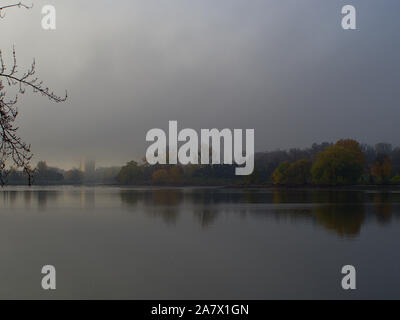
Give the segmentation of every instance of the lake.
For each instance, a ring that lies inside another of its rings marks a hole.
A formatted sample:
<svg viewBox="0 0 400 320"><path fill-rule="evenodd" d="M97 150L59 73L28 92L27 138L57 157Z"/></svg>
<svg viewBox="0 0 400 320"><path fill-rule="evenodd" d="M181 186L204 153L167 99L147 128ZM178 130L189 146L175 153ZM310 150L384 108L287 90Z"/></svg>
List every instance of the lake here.
<svg viewBox="0 0 400 320"><path fill-rule="evenodd" d="M282 190L207 188L133 188L111 187L7 187L0 190L0 298L138 299L309 299L400 298L400 192L373 190ZM357 291L344 291L341 286L341 270L344 265L355 265L357 272ZM54 265L57 273L57 290L45 292L41 287L43 265Z"/></svg>

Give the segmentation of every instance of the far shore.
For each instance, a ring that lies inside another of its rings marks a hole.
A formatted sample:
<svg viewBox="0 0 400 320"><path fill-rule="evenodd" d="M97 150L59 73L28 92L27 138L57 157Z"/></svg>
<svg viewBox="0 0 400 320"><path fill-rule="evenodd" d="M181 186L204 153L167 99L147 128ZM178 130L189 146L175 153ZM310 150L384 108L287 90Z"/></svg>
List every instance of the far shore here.
<svg viewBox="0 0 400 320"><path fill-rule="evenodd" d="M381 184L361 185L287 185L283 186L270 184L215 184L160 184L130 184L92 183L86 183L74 184L62 183L58 184L54 183L48 184L33 184L32 187L56 187L60 186L87 187L112 187L135 188L195 188L207 188L230 189L249 189L272 190L378 190L394 190L392 189L400 190L400 185ZM3 187L30 187L26 184L8 184Z"/></svg>

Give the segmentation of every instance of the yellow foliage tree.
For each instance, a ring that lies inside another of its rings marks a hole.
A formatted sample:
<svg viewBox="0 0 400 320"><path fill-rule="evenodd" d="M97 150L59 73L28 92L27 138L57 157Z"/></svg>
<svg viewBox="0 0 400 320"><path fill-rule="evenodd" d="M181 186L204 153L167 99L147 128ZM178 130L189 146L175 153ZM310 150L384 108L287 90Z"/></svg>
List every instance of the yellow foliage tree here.
<svg viewBox="0 0 400 320"><path fill-rule="evenodd" d="M156 170L152 175L152 181L155 183L164 183L168 182L168 174L167 170L163 169L158 169L160 170Z"/></svg>
<svg viewBox="0 0 400 320"><path fill-rule="evenodd" d="M392 169L392 163L390 159L387 155L379 155L375 161L371 169L371 176L374 177L375 181L378 183L386 183L388 182L391 175Z"/></svg>

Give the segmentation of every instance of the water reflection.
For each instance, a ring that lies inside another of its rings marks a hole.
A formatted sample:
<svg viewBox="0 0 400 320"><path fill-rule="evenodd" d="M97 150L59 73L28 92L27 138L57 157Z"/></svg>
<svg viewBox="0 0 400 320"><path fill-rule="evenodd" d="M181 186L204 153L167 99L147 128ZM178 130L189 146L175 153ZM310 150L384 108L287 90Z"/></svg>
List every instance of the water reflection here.
<svg viewBox="0 0 400 320"><path fill-rule="evenodd" d="M168 224L175 224L179 217L180 212L179 207L184 198L183 193L176 190L166 189L162 190L154 190L143 192L133 192L130 190L124 190L120 192L120 196L122 203L127 205L137 211L141 211L137 207L139 203L143 204L142 210L146 213L144 214L155 217L160 217Z"/></svg>
<svg viewBox="0 0 400 320"><path fill-rule="evenodd" d="M144 205L141 212L155 216L154 212L169 222L173 215L175 223L183 207L192 212L198 222L203 228L207 228L217 221L219 214L226 212L233 214L243 214L247 216L256 216L268 219L272 217L276 220L307 221L336 234L340 237L354 238L360 234L363 224L371 221L370 217L375 217L380 224L389 224L393 213L393 205L400 203L400 197L399 193L381 192L322 190L276 190L269 192L257 190L246 190L200 189L194 190L174 189L172 190L154 190L138 192L127 191L121 192L121 201L129 206L136 206L142 201ZM158 206L164 209L153 209ZM399 210L395 213L399 216Z"/></svg>
<svg viewBox="0 0 400 320"><path fill-rule="evenodd" d="M392 194L387 192L383 192L385 193L378 193L374 194L374 208L376 216L378 222L382 224L389 224L392 218Z"/></svg>
<svg viewBox="0 0 400 320"><path fill-rule="evenodd" d="M349 191L307 191L303 190L293 191L280 191L278 190L274 192L274 203L309 203L314 204L311 210L295 208L290 210L283 210L277 209L279 215L285 212L285 214L294 215L308 219L316 219L317 224L327 230L335 232L339 236L353 238L359 236L363 224L367 222L369 217L375 217L380 224L390 223L393 213L392 204L400 203L400 197L399 193L383 192ZM373 203L373 209L368 205ZM395 213L399 215L399 210Z"/></svg>
<svg viewBox="0 0 400 320"><path fill-rule="evenodd" d="M208 207L205 205L203 206L199 206L199 208L194 208L193 213L196 219L201 226L202 228L206 228L212 226L215 221L216 221L219 214L219 212L217 208L213 207Z"/></svg>
<svg viewBox="0 0 400 320"><path fill-rule="evenodd" d="M360 234L361 227L365 220L365 208L363 204L339 204L337 205L334 204L330 205L324 205L318 206L314 208L312 214L316 217L318 224L327 229L335 232L342 237L346 236L350 237L354 237Z"/></svg>
<svg viewBox="0 0 400 320"><path fill-rule="evenodd" d="M198 225L202 228L208 228L218 222L221 215L226 214L239 216L249 219L270 219L275 221L313 224L340 237L354 238L360 235L363 225L370 223L376 223L382 226L390 225L395 217L400 217L400 193L395 191L329 190L303 190L215 189L203 188L159 189L81 188L61 188L33 189L6 189L0 192L0 208L15 208L36 209L40 211L62 208L78 208L88 210L106 209L111 213L115 210L126 210L130 213L138 214L161 220L168 225L176 225L183 216L192 216Z"/></svg>

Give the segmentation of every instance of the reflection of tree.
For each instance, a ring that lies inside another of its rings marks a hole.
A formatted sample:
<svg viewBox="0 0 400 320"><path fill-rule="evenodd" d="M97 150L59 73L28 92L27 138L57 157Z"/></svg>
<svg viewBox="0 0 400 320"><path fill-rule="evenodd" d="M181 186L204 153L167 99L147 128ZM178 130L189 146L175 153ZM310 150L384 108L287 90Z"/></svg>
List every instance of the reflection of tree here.
<svg viewBox="0 0 400 320"><path fill-rule="evenodd" d="M278 189L273 191L273 203L340 203L361 203L365 201L364 193L361 191L353 191L345 190L347 191L333 190L292 190Z"/></svg>
<svg viewBox="0 0 400 320"><path fill-rule="evenodd" d="M313 209L313 213L316 217L319 224L326 228L326 229L335 231L338 235L342 237L347 236L351 236L350 237L359 235L361 227L365 219L365 209L363 204L327 204L325 205L318 206Z"/></svg>
<svg viewBox="0 0 400 320"><path fill-rule="evenodd" d="M383 224L389 223L391 221L392 215L392 203L391 194L387 192L383 193L375 193L374 196L374 209L377 219L377 221Z"/></svg>
<svg viewBox="0 0 400 320"><path fill-rule="evenodd" d="M260 203L262 200L261 196L260 198L260 193L254 190L247 190L249 191L245 191L243 195L243 202L246 203Z"/></svg>
<svg viewBox="0 0 400 320"><path fill-rule="evenodd" d="M59 197L59 192L55 191L42 190L38 191L28 190L21 191L4 191L0 193L0 196L6 206L9 204L13 205L16 204L24 203L26 208L32 208L32 199L36 200L37 205L39 209L46 209L49 200L55 201Z"/></svg>
<svg viewBox="0 0 400 320"><path fill-rule="evenodd" d="M147 190L143 191L133 190L124 190L120 192L121 201L131 207L137 208L140 201L144 204L143 210L146 215L156 217L160 217L168 224L175 224L179 216L179 206L183 201L183 191L178 189L159 189L155 190Z"/></svg>
<svg viewBox="0 0 400 320"><path fill-rule="evenodd" d="M154 216L160 216L168 224L174 224L177 222L179 215L179 211L178 206L182 203L183 199L183 195L182 190L174 189L168 189L164 190L153 190L151 193L151 198L152 200L150 206L147 206L148 209L147 212Z"/></svg>
<svg viewBox="0 0 400 320"><path fill-rule="evenodd" d="M159 189L157 190L153 190L151 193L152 204L158 206L178 206L183 200L183 191L179 189Z"/></svg>
<svg viewBox="0 0 400 320"><path fill-rule="evenodd" d="M37 199L39 209L46 209L48 201L49 200L54 200L58 197L59 193L55 191L52 191L42 190L34 193Z"/></svg>
<svg viewBox="0 0 400 320"><path fill-rule="evenodd" d="M251 190L198 189L197 189L167 189L143 190L124 190L120 192L121 201L134 209L134 211L143 212L149 216L160 217L168 224L174 223L178 220L182 203L188 204L185 208L191 212L202 227L207 228L215 222L220 213L221 203L225 209L237 213L242 209L246 212L267 217L272 217L277 220L304 221L316 222L320 226L328 230L332 230L341 237L353 237L359 235L362 226L366 219L366 213L364 203L372 201L369 195L363 191L337 190L293 190L285 189L269 191ZM400 202L400 194L385 193L374 195L375 211L380 222L390 221L392 202ZM273 204L254 211L245 204Z"/></svg>
<svg viewBox="0 0 400 320"><path fill-rule="evenodd" d="M29 191L27 191L23 192L24 202L26 207L29 208L31 207L32 193L30 189Z"/></svg>
<svg viewBox="0 0 400 320"><path fill-rule="evenodd" d="M82 190L81 193L81 208L89 209L95 207L95 194L94 190Z"/></svg>
<svg viewBox="0 0 400 320"><path fill-rule="evenodd" d="M136 211L144 212L147 216L160 217L168 224L175 223L178 219L183 201L191 205L185 209L193 213L196 220L204 228L211 226L218 216L219 213L218 204L245 203L254 203L261 202L264 194L256 191L242 192L244 191L236 191L222 192L216 189L166 189L142 190L121 190L120 195L122 202L130 207L134 207ZM139 206L143 203L143 207Z"/></svg>
<svg viewBox="0 0 400 320"><path fill-rule="evenodd" d="M307 219L312 220L317 219L317 223L326 229L335 231L340 237L349 236L357 236L360 232L361 226L365 219L365 210L364 205L365 197L363 192L355 191L319 190L274 190L273 195L273 203L278 204L298 204L302 203L306 205L311 204L314 206L301 208L299 207L279 208L274 208L275 218L279 220L283 217L289 218L293 221L301 219Z"/></svg>
<svg viewBox="0 0 400 320"><path fill-rule="evenodd" d="M179 211L177 208L163 207L165 208L150 209L150 208L146 210L146 213L151 216L156 217L161 217L166 224L174 224L178 221L179 215Z"/></svg>
<svg viewBox="0 0 400 320"><path fill-rule="evenodd" d="M242 194L241 193L236 196L235 193L228 192L228 193L221 192L217 189L210 189L197 189L190 192L185 192L185 198L192 203L196 205L203 206L210 206L215 205L220 203L224 203L239 202Z"/></svg>
<svg viewBox="0 0 400 320"><path fill-rule="evenodd" d="M12 205L15 204L17 197L17 191L3 191L5 192L1 192L2 197L4 204L9 203Z"/></svg>
<svg viewBox="0 0 400 320"><path fill-rule="evenodd" d="M276 204L285 203L304 203L311 202L310 193L313 191L301 190L287 190L281 189L283 190L274 190L273 193L272 202Z"/></svg>
<svg viewBox="0 0 400 320"><path fill-rule="evenodd" d="M218 210L216 207L208 208L205 205L203 208L194 210L194 214L198 221L201 226L201 227L206 228L212 225L217 218L218 214Z"/></svg>
<svg viewBox="0 0 400 320"><path fill-rule="evenodd" d="M136 192L128 190L122 190L121 189L120 194L121 201L129 206L133 207L137 205L139 200L139 192Z"/></svg>

